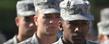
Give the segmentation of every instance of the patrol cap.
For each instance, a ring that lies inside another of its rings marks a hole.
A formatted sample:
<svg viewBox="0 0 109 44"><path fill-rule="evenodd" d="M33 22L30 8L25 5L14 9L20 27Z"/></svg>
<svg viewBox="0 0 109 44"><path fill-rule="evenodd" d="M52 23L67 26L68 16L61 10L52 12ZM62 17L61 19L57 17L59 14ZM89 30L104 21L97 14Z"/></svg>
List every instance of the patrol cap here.
<svg viewBox="0 0 109 44"><path fill-rule="evenodd" d="M98 27L99 34L109 35L109 8L105 8L101 10L100 13L101 19L99 23L98 24L97 23Z"/></svg>
<svg viewBox="0 0 109 44"><path fill-rule="evenodd" d="M98 28L99 35L100 34L109 35L109 21L103 21L105 22L100 22L97 24Z"/></svg>
<svg viewBox="0 0 109 44"><path fill-rule="evenodd" d="M101 21L108 21L109 19L109 8L105 8L101 10L100 13L101 17Z"/></svg>
<svg viewBox="0 0 109 44"><path fill-rule="evenodd" d="M81 6L82 8L84 4L85 4L83 0L64 0L66 1L62 1L60 4L61 12L61 17L65 20L71 21L72 20L90 20L88 17L81 13L83 12Z"/></svg>
<svg viewBox="0 0 109 44"><path fill-rule="evenodd" d="M60 11L59 4L61 0L34 0L35 10L36 12L38 9L42 9L45 14L52 13L60 13Z"/></svg>
<svg viewBox="0 0 109 44"><path fill-rule="evenodd" d="M17 15L18 16L26 16L35 15L35 10L34 6L33 1L29 0L21 0L23 1L18 1L16 5Z"/></svg>

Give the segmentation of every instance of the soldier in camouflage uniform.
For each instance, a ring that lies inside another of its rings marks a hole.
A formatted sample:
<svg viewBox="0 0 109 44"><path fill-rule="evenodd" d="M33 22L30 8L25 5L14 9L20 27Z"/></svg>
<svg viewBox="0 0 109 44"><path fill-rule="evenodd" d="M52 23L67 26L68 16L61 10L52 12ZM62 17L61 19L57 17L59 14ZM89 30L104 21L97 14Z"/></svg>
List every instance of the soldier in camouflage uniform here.
<svg viewBox="0 0 109 44"><path fill-rule="evenodd" d="M96 44L96 43L89 41L86 39L89 29L90 22L89 22L92 18L91 17L87 15L87 9L85 9L86 3L85 1L81 0L65 0L60 3L61 12L61 16L62 20L61 18L63 32L63 36L56 42L52 43L55 44Z"/></svg>
<svg viewBox="0 0 109 44"><path fill-rule="evenodd" d="M32 36L34 32L36 29L35 30L36 27L33 21L34 21L33 18L35 14L35 11L33 2L28 0L29 1L24 0L26 1L18 1L16 5L17 11L17 17L15 19L16 24L18 28L18 34L17 34L11 39L4 43L5 44L16 44L23 41Z"/></svg>
<svg viewBox="0 0 109 44"><path fill-rule="evenodd" d="M56 33L58 32L59 28L60 15L59 6L58 7L59 3L59 0L34 0L35 10L37 15L34 16L34 20L36 25L37 25L37 30L34 34L33 37L32 37L27 40L20 43L18 44L51 44L57 40L57 34Z"/></svg>
<svg viewBox="0 0 109 44"><path fill-rule="evenodd" d="M109 44L109 8L103 8L105 9L101 9L100 13L101 19L100 17L100 22L96 25L98 25L98 33L99 31L98 35L99 39L97 40L99 40L99 44Z"/></svg>

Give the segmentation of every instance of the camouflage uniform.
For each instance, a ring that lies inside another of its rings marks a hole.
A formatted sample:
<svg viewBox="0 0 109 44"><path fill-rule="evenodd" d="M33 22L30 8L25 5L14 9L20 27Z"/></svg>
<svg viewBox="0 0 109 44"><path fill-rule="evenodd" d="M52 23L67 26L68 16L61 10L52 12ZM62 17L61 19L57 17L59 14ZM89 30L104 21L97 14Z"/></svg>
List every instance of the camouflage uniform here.
<svg viewBox="0 0 109 44"><path fill-rule="evenodd" d="M62 36L57 42L53 43L54 44L63 44L62 40ZM87 42L86 44L98 44L93 42L88 41Z"/></svg>
<svg viewBox="0 0 109 44"><path fill-rule="evenodd" d="M39 44L38 40L35 34L32 36L32 37L24 41L19 43L20 44Z"/></svg>
<svg viewBox="0 0 109 44"><path fill-rule="evenodd" d="M4 43L5 44L17 44L18 40L17 42L17 38L16 34L13 38Z"/></svg>

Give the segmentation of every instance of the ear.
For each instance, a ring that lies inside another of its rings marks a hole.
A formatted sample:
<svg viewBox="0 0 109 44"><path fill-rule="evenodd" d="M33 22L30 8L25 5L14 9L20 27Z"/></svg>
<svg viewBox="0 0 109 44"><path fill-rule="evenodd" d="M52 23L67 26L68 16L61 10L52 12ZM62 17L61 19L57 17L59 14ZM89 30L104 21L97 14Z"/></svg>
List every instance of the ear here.
<svg viewBox="0 0 109 44"><path fill-rule="evenodd" d="M60 20L59 23L60 28L62 28L62 22Z"/></svg>
<svg viewBox="0 0 109 44"><path fill-rule="evenodd" d="M16 25L19 26L19 18L17 17L16 16L15 21Z"/></svg>
<svg viewBox="0 0 109 44"><path fill-rule="evenodd" d="M60 31L63 31L62 21L59 21Z"/></svg>
<svg viewBox="0 0 109 44"><path fill-rule="evenodd" d="M37 26L37 21L38 17L36 16L34 16L34 21Z"/></svg>

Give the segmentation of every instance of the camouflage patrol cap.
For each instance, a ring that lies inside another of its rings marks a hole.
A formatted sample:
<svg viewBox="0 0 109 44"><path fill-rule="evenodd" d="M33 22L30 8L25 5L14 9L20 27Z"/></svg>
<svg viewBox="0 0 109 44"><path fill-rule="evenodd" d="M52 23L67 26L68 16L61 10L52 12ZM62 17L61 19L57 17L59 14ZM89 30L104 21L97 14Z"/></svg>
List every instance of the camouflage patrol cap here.
<svg viewBox="0 0 109 44"><path fill-rule="evenodd" d="M43 9L45 14L50 13L60 13L60 10L59 5L60 1L63 1L61 0L34 0L35 10L36 11L39 9Z"/></svg>
<svg viewBox="0 0 109 44"><path fill-rule="evenodd" d="M101 19L99 23L98 24L97 23L98 27L99 34L109 35L109 8L105 8L101 10L100 13Z"/></svg>
<svg viewBox="0 0 109 44"><path fill-rule="evenodd" d="M83 14L82 15L83 11L82 8L83 10L82 6L83 8L85 3L83 0L65 0L60 3L61 13L61 17L65 20L71 21L72 20L90 20L90 18L89 18Z"/></svg>
<svg viewBox="0 0 109 44"><path fill-rule="evenodd" d="M33 1L27 0L21 0L23 1L18 1L16 5L17 15L20 16L26 16L35 15L35 11Z"/></svg>

